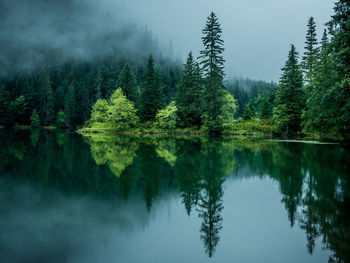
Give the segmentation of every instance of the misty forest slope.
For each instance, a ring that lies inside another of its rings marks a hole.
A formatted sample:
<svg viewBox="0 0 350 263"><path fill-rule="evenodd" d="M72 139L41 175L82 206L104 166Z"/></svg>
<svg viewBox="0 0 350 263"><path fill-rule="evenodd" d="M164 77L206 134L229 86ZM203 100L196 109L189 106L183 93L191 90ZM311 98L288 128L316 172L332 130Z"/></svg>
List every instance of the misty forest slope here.
<svg viewBox="0 0 350 263"><path fill-rule="evenodd" d="M316 34L316 24L312 16L308 22L304 53L300 55L292 44L278 84L242 79L225 80L222 31L218 18L213 12L208 17L202 32L203 49L197 59L190 52L184 64L175 59L170 48L162 48L148 29L124 23L113 17L101 17L99 24L91 15L94 6L84 6L80 12L84 15L77 16L76 2L63 1L52 10L50 4L41 4L39 8L26 13L28 3L21 1L23 7L16 9L6 1L1 3L5 22L1 23L2 48L0 54L0 125L7 126L21 125L71 127L83 126L97 130L122 130L139 129L160 130L193 129L216 134L227 131L240 132L256 132L293 137L308 134L346 140L350 138L350 50L349 23L350 5L348 1L340 0L335 3L334 12L320 40ZM27 23L35 15L45 16L46 24ZM69 9L67 14L72 20L62 20L59 13ZM18 12L24 12L18 20Z"/></svg>

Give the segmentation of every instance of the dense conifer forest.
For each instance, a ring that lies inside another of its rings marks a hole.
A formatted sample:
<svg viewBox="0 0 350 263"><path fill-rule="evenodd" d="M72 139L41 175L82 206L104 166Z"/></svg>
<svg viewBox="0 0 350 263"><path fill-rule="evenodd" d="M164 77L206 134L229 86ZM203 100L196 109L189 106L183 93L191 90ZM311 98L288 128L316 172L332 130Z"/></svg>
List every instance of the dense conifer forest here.
<svg viewBox="0 0 350 263"><path fill-rule="evenodd" d="M157 51L156 45L149 31L140 31L140 41L145 42L145 49L135 55L116 49L113 55L105 55L90 61L80 60L72 60L61 62L57 57L47 56L47 63L33 70L7 70L3 66L0 77L0 125L5 126L25 125L34 127L49 126L77 128L84 127L103 130L107 129L124 130L141 128L170 130L179 129L189 129L218 134L227 131L259 132L282 136L298 136L309 135L348 140L350 136L350 3L346 0L340 0L335 3L333 15L325 26L323 36L316 36L316 20L311 16L306 24L305 46L303 50L292 44L280 77L279 84L225 76L222 30L219 20L215 13L210 13L202 31L203 48L198 59L190 51L184 64Z"/></svg>

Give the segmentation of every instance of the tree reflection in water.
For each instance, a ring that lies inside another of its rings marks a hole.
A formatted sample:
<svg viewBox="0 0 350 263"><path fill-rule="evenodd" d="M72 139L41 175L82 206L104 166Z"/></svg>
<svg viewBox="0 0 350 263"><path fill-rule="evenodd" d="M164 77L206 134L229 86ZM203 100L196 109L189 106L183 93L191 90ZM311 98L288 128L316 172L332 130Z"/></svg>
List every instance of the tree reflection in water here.
<svg viewBox="0 0 350 263"><path fill-rule="evenodd" d="M349 178L350 160L349 150L337 145L320 145L241 140L227 138L215 139L190 137L144 136L90 136L83 140L79 135L38 130L10 132L3 130L0 135L0 176L19 181L29 181L40 185L43 193L49 188L54 188L68 195L78 192L94 193L102 198L128 200L131 195L142 193L147 211L152 211L154 202L163 197L165 193L178 191L186 212L191 217L196 210L201 219L200 236L208 256L213 256L220 239L220 232L224 226L223 215L223 183L228 176L247 176L243 171L249 170L249 176L266 176L278 182L281 195L281 202L284 204L291 227L299 227L305 231L306 239L306 249L311 255L315 247L315 240L321 236L325 247L333 252L329 262L350 262L350 182Z"/></svg>

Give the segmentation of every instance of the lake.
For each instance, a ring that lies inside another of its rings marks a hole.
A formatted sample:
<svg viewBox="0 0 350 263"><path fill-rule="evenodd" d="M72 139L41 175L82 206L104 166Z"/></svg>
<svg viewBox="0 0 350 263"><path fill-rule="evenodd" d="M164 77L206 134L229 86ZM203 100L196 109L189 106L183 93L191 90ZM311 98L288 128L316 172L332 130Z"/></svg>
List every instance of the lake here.
<svg viewBox="0 0 350 263"><path fill-rule="evenodd" d="M31 130L17 131L0 129L0 262L76 262L80 263L97 262L258 262L350 262L350 150L340 145L228 138L152 136L109 136L97 135L86 137L62 131Z"/></svg>

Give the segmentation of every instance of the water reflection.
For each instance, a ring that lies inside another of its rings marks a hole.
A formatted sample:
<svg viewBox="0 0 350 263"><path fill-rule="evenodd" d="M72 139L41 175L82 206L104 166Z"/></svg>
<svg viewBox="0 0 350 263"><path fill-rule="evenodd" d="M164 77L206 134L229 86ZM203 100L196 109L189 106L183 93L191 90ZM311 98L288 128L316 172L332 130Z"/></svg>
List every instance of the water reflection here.
<svg viewBox="0 0 350 263"><path fill-rule="evenodd" d="M37 130L13 132L0 131L0 178L39 185L44 201L48 189L54 189L69 196L81 193L93 194L97 197L114 203L120 200L129 200L132 196L141 195L146 209L150 214L154 208L154 202L163 198L168 193L179 193L184 208L189 216L198 216L202 223L198 227L206 254L211 258L220 242L220 236L225 227L223 215L224 206L223 201L224 192L223 185L228 176L236 178L254 176L270 178L278 182L283 204L291 227L297 227L305 231L306 249L311 255L314 251L316 238L322 237L325 248L333 251L329 262L350 262L350 203L349 166L350 162L349 151L337 145L319 145L238 140L227 138L214 139L189 137L125 136L108 136L96 135L83 138L78 135L57 131L53 132Z"/></svg>

